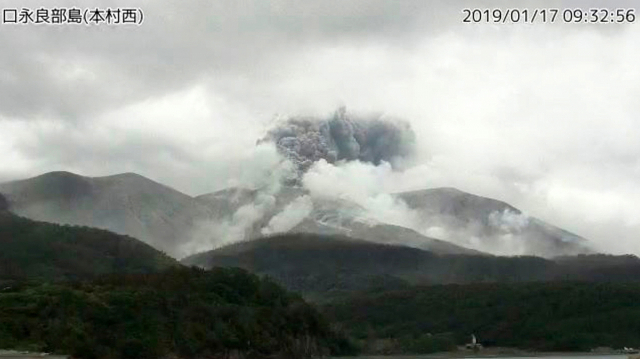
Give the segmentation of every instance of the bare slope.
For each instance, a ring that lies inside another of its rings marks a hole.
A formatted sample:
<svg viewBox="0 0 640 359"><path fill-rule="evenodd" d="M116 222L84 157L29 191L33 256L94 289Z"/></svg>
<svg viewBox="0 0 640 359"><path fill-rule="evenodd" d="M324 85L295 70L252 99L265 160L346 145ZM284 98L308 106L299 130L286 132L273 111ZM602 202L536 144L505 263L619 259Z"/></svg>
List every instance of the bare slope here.
<svg viewBox="0 0 640 359"><path fill-rule="evenodd" d="M518 209L504 202L471 194L452 188L437 188L424 190L400 193L396 195L411 208L419 212L422 220L422 232L431 233L436 237L467 247L483 250L495 254L521 255L523 254L547 257L592 253L585 239L535 218L528 216Z"/></svg>
<svg viewBox="0 0 640 359"><path fill-rule="evenodd" d="M243 206L249 206L260 207L262 211L261 216L247 231L246 238L256 238L275 233L267 230L276 226L270 226L275 217L279 216L286 212L288 216L299 217L299 220L291 222L289 227L279 228L281 233L308 233L324 235L336 235L378 243L401 244L432 251L441 254L480 254L480 251L469 249L449 242L427 237L411 229L372 220L367 217L366 210L355 203L344 199L310 198L305 190L299 187L283 187L274 195L265 195L257 191L238 188L233 188L197 197L198 201L210 207L218 220L234 221L233 215ZM300 213L303 209L288 208L293 203L308 197L308 212Z"/></svg>
<svg viewBox="0 0 640 359"><path fill-rule="evenodd" d="M144 241L161 250L175 256L179 246L185 239L196 220L209 217L209 210L189 196L139 175L130 173L104 177L85 177L66 172L52 172L34 178L1 184L0 190L8 198L12 212L31 219L55 223L81 225L111 230L117 233L129 235Z"/></svg>

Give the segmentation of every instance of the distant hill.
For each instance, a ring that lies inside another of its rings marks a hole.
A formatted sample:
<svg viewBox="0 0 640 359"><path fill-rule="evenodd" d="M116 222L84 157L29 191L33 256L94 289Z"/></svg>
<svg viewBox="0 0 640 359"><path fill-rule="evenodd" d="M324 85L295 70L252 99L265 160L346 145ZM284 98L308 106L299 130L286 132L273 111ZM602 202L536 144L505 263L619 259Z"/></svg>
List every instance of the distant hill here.
<svg viewBox="0 0 640 359"><path fill-rule="evenodd" d="M33 178L0 184L0 192L5 194L9 201L11 211L22 216L36 220L64 224L80 225L105 229L137 238L173 256L179 255L179 246L187 241L195 222L210 218L210 211L189 196L139 175L130 173L104 177L85 177L67 172L52 172Z"/></svg>
<svg viewBox="0 0 640 359"><path fill-rule="evenodd" d="M437 233L437 237L465 247L480 249L494 254L513 255L525 254L546 257L593 253L588 244L587 240L575 234L566 231L523 213L518 209L504 202L471 194L452 188L436 188L399 193L394 196L405 202L410 208L419 212L424 221L421 225L422 229L429 233Z"/></svg>
<svg viewBox="0 0 640 359"><path fill-rule="evenodd" d="M88 278L107 273L149 273L179 265L175 260L148 245L133 238L94 228L67 226L34 221L3 211L0 215L0 280L50 280Z"/></svg>
<svg viewBox="0 0 640 359"><path fill-rule="evenodd" d="M499 257L483 255L439 255L432 252L405 246L373 243L341 236L328 236L305 234L285 234L231 245L185 258L181 263L209 268L217 266L228 267L241 267L256 273L270 275L290 289L301 291L315 296L326 297L336 293L377 288L395 289L417 284L470 283L486 282L520 282L573 280L596 281L640 281L640 258L629 256L584 255L553 260L530 256L508 257Z"/></svg>

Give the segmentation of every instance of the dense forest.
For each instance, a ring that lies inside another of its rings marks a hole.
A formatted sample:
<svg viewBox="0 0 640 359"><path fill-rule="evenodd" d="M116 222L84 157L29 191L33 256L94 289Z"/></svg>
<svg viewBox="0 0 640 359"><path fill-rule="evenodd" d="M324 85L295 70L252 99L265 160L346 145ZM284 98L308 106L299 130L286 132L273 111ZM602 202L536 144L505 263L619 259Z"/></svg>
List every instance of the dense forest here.
<svg viewBox="0 0 640 359"><path fill-rule="evenodd" d="M56 280L88 278L107 273L151 273L173 266L178 266L178 262L148 245L131 237L118 235L108 231L93 228L62 225L34 221L14 215L4 210L0 210L0 273L0 283L12 280ZM4 198L0 196L0 206L5 203Z"/></svg>
<svg viewBox="0 0 640 359"><path fill-rule="evenodd" d="M90 281L32 285L6 288L0 292L0 347L70 354L80 358L110 358L155 359L175 354L181 358L210 357L230 357L267 358L276 355L280 357L299 358L323 354L352 354L355 350L346 339L330 327L317 311L299 296L288 292L268 279L261 279L240 269L216 269L208 271L195 268L173 268L159 274L115 274Z"/></svg>
<svg viewBox="0 0 640 359"><path fill-rule="evenodd" d="M586 351L602 345L615 348L630 347L640 347L640 284L557 282L553 283L480 284L420 286L398 291L374 291L352 295L324 306L324 312L329 318L348 330L348 334L360 343L365 352L390 353L426 353L450 349L469 342L471 334L475 334L484 346L504 346L543 351Z"/></svg>

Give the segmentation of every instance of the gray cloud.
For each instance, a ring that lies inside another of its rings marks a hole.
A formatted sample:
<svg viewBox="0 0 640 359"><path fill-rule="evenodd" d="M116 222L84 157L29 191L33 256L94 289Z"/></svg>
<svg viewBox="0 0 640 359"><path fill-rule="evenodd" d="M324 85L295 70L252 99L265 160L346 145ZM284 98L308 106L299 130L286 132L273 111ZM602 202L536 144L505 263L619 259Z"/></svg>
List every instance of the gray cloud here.
<svg viewBox="0 0 640 359"><path fill-rule="evenodd" d="M0 36L0 46L5 49L0 56L0 114L11 117L26 118L43 116L69 120L82 120L112 108L188 87L199 80L232 81L240 77L253 76L281 61L281 55L320 41L340 42L348 39L405 33L407 29L421 24L421 13L415 5L395 7L382 1L330 2L306 5L289 1L277 1L266 3L259 1L225 2L196 1L188 4L176 1L162 2L139 1L134 3L122 1L56 1L55 6L77 6L83 8L140 6L146 14L146 21L141 27L33 26L3 26ZM54 3L39 1L5 1L2 8L53 7Z"/></svg>

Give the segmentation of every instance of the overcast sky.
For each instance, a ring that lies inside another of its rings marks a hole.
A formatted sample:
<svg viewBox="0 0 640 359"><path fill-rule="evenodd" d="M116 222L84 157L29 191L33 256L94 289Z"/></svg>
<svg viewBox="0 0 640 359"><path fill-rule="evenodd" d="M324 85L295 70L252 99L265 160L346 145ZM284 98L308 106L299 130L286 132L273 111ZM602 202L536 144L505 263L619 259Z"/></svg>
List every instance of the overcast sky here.
<svg viewBox="0 0 640 359"><path fill-rule="evenodd" d="M410 121L417 136L418 153L411 167L400 173L384 168L359 171L383 192L449 186L510 202L524 211L593 240L606 251L640 253L640 19L633 25L462 24L462 10L472 2L457 1L120 1L1 1L0 7L140 7L146 16L142 26L0 25L0 181L23 178L55 170L66 170L92 177L134 171L194 196L253 180L269 167L270 154L254 145L278 115L304 114L329 115L341 104L354 113L380 112ZM518 8L564 7L627 7L634 2L520 2ZM475 2L475 8L515 6L513 1Z"/></svg>

